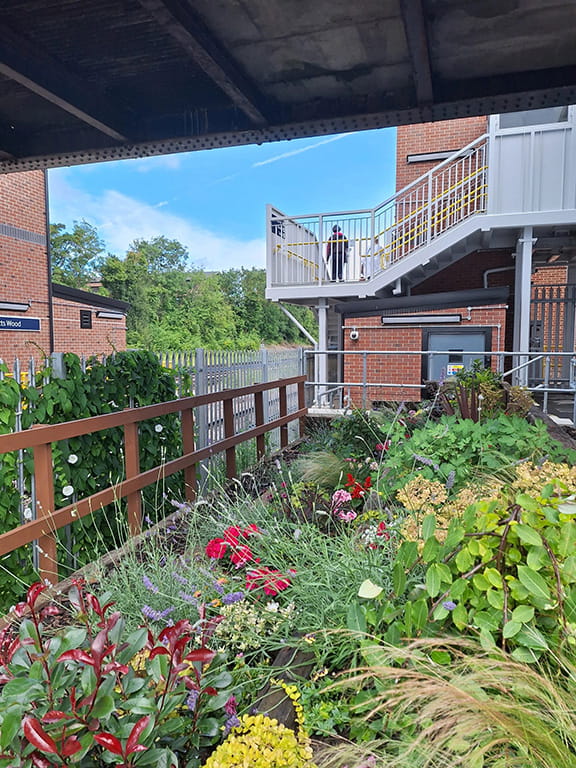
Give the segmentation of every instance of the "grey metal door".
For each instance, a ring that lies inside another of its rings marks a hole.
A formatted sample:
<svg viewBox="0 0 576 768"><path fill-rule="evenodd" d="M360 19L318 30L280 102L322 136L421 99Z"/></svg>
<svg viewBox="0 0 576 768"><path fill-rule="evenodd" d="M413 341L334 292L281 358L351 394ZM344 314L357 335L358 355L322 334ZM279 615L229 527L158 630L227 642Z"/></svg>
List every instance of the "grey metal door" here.
<svg viewBox="0 0 576 768"><path fill-rule="evenodd" d="M427 355L427 361L423 366L423 380L428 381L444 381L455 376L459 370L470 368L475 360L480 359L484 365L490 365L480 353L490 350L491 334L490 330L479 330L469 331L465 329L440 330L430 329L424 332L423 349L439 354Z"/></svg>

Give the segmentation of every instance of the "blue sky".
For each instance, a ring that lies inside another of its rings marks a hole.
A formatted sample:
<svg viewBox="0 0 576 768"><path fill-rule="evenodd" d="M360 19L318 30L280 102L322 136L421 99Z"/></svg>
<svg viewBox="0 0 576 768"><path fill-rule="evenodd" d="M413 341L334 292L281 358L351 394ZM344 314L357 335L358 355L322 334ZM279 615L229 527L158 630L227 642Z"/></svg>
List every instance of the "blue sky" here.
<svg viewBox="0 0 576 768"><path fill-rule="evenodd" d="M70 228L75 220L85 219L96 226L109 251L123 257L130 243L138 236L147 239L159 235L178 240L189 249L191 265L210 270L264 266L265 208L267 202L289 215L345 210L372 207L393 193L395 180L395 129L391 128L246 147L235 147L49 170L50 216L52 223L62 222Z"/></svg>

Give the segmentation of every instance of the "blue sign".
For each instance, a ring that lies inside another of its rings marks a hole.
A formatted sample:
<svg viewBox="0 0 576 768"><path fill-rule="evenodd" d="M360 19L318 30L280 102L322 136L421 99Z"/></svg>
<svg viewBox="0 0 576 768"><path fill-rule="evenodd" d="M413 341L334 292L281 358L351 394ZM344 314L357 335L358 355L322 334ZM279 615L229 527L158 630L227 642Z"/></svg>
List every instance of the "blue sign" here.
<svg viewBox="0 0 576 768"><path fill-rule="evenodd" d="M16 317L0 316L0 331L40 331L41 320L39 318L23 317Z"/></svg>

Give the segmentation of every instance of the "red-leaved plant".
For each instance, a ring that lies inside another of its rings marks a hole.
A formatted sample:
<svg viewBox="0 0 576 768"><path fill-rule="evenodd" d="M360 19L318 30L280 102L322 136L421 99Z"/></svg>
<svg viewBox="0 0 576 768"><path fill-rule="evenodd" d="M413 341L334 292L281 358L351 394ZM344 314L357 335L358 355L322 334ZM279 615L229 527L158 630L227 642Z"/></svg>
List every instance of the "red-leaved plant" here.
<svg viewBox="0 0 576 768"><path fill-rule="evenodd" d="M113 603L101 604L96 596L88 592L83 581L77 581L69 595L77 622L49 635L43 624L47 616L59 610L52 605L39 609L37 600L45 588L40 582L29 588L26 600L14 609L20 621L17 632L11 628L0 631L0 768L51 768L68 764L85 768L112 764L124 768L164 765L168 768L179 765L179 758L192 767L199 762L202 748L218 741L227 714L224 707L230 696L231 675L215 663L216 653L206 646L219 619L207 619L202 605L195 626L184 620L162 630L156 638L146 627L126 635L120 612L110 612Z"/></svg>

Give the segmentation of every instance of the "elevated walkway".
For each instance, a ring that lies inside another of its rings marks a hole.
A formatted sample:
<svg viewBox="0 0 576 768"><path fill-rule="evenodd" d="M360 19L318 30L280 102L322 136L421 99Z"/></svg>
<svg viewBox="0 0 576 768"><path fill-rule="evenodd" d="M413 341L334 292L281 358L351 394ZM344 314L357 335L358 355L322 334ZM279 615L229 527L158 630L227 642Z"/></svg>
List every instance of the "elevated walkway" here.
<svg viewBox="0 0 576 768"><path fill-rule="evenodd" d="M490 118L490 130L375 208L363 210L288 216L269 205L267 215L267 297L273 300L314 305L319 298L327 299L328 304L366 297L399 295L427 277L475 250L515 246L524 229L531 226L536 242L544 237L547 245L576 226L576 109L569 107L567 122L499 129L496 118ZM332 282L331 240L334 226L340 228L348 243L348 257L343 269L342 281ZM543 260L550 255L549 249L543 252Z"/></svg>

